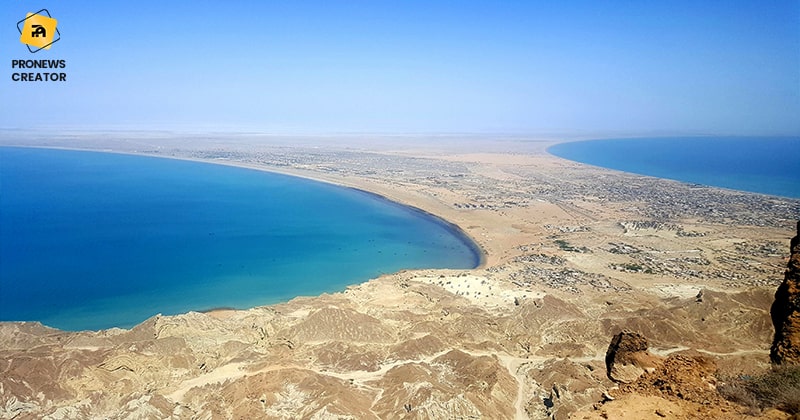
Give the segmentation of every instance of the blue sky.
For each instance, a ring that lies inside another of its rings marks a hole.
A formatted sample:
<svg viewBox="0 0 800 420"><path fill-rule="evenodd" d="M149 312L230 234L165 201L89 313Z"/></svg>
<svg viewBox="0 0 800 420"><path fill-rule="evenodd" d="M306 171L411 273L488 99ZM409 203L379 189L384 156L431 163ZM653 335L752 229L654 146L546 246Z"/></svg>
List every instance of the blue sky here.
<svg viewBox="0 0 800 420"><path fill-rule="evenodd" d="M4 28L0 42L0 66L4 73L0 88L0 128L19 128L249 130L276 132L453 132L593 135L607 133L650 134L800 134L800 1L485 1L148 1L108 1L100 2L7 0L0 11ZM19 41L15 23L28 12L46 7L58 21L63 38L49 50L31 55ZM35 83L11 82L11 59L66 59L67 83Z"/></svg>

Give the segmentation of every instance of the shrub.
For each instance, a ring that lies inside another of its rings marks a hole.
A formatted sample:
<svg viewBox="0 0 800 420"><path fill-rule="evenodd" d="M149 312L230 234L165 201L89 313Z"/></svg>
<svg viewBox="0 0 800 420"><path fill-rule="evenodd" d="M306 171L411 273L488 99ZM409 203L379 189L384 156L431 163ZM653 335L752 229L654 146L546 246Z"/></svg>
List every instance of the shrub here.
<svg viewBox="0 0 800 420"><path fill-rule="evenodd" d="M800 414L800 366L776 366L768 372L762 375L753 377L743 376L728 381L719 387L719 392L726 398L749 408L752 413L756 413L760 410L771 408L776 408L791 414Z"/></svg>

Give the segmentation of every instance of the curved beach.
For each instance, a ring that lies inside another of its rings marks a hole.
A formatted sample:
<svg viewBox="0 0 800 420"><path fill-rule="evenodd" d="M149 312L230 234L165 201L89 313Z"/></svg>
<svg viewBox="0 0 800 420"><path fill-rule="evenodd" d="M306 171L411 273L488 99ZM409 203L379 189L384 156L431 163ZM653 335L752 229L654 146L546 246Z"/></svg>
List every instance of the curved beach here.
<svg viewBox="0 0 800 420"><path fill-rule="evenodd" d="M245 308L281 302L296 297L337 291L387 272L411 268L473 268L480 263L480 250L459 228L423 211L392 202L379 195L283 175L203 163L104 153L2 148L0 158L8 162L1 173L7 193L2 205L5 242L13 236L25 238L20 251L5 247L0 258L8 262L0 270L0 277L19 283L0 298L2 320L38 320L50 326L71 330L131 327L159 312L171 315L218 306ZM60 179L40 179L58 172ZM40 269L42 259L49 262Z"/></svg>

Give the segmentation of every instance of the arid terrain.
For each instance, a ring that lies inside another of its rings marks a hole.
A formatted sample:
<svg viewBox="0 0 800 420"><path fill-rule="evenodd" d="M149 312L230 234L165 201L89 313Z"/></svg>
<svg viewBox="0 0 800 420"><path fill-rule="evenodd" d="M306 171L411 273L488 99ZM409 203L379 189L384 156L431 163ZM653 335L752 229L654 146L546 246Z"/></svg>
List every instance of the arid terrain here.
<svg viewBox="0 0 800 420"><path fill-rule="evenodd" d="M458 225L485 250L485 262L479 269L402 271L350 287L345 291L252 309L153 317L135 328L73 333L51 329L36 323L0 323L0 419L53 418L192 418L432 419L651 418L790 418L777 410L757 412L722 398L714 389L726 378L753 374L768 368L773 329L769 312L777 285L781 282L800 211L800 201L657 179L587 166L548 155L544 149L553 142L510 137L288 137L251 134L190 136L167 133L24 133L0 132L0 144L101 150L207 161L283 172L370 191L426 211ZM613 336L626 329L647 338L648 357L662 359L639 380L626 384L609 380L605 356Z"/></svg>

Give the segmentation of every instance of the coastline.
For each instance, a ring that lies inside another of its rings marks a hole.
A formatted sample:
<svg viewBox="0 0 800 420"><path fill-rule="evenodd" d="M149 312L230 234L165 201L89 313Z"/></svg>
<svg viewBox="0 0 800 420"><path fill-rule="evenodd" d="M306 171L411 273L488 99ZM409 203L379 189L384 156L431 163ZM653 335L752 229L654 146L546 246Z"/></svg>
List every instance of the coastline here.
<svg viewBox="0 0 800 420"><path fill-rule="evenodd" d="M117 148L79 146L75 147L5 143L0 142L1 146L38 148L120 154L180 160L242 168L291 176L351 189L376 196L391 202L399 204L432 217L466 237L479 255L479 263L473 270L493 267L506 261L502 254L506 247L491 246L489 242L498 239L476 231L475 221L466 219L464 213L442 202L441 198L427 195L390 185L382 178L379 182L374 179L355 177L334 173L324 173L319 170L241 161L231 159L209 158L172 154L125 150ZM682 181L641 174L575 161L552 154L547 149L557 144L590 141L586 139L540 140L542 146L538 146L531 152L499 152L455 153L451 150L440 156L440 152L431 154L414 151L411 155L427 159L495 165L508 163L513 166L541 165L545 170L559 169L580 170L586 169L601 174L618 175L623 178L676 185L691 189L699 188L724 194L749 195L800 202L800 199L770 195L715 186L694 184ZM379 152L392 156L405 156L405 153ZM796 211L800 218L800 206Z"/></svg>
<svg viewBox="0 0 800 420"><path fill-rule="evenodd" d="M131 152L108 149L102 149L70 147L38 146L3 144L0 147L13 147L43 149L62 150L102 153L109 153L126 155L169 159L219 165L278 174L300 178L353 190L396 204L404 206L412 210L431 218L438 223L448 228L456 235L462 237L464 242L475 254L477 265L471 269L485 268L487 260L487 253L477 240L456 223L428 209L424 208L425 204L422 200L411 200L407 197L393 196L392 191L378 188L370 189L370 185L357 182L350 182L342 178L325 177L318 174L293 169L273 167L219 159L205 159L176 156L170 156L148 153Z"/></svg>
<svg viewBox="0 0 800 420"><path fill-rule="evenodd" d="M378 200L384 205L395 207L425 220L429 223L448 232L447 236L452 236L454 240L461 243L465 247L464 260L458 264L466 269L475 269L485 263L486 259L480 246L471 239L459 226L431 213L416 207L394 201L382 195L349 186L312 179L315 183L321 182L325 184L348 190L371 200ZM62 323L60 328L70 331L77 331L88 328L93 329L106 329L107 326L114 325L125 328L131 328L145 319L161 311L176 315L191 310L206 312L209 307L205 306L191 306L176 310L168 306L162 305L151 312L143 314L134 322L128 322L121 324L104 323L105 325L95 327L87 325L77 327ZM265 300L250 299L246 304L236 303L238 310L245 310L255 307L279 304L297 297L320 293L307 291L296 295L286 295L279 299L269 297ZM331 275L331 279L336 278L335 287L327 290L317 288L328 293L341 292L350 286L356 285L373 279L377 277L354 277L340 276ZM282 175L297 179L309 179L309 177L301 177L296 175L271 171L267 168L247 165L233 165L229 163L223 166ZM154 156L145 154L129 153L115 153L111 151L104 151L70 148L69 150L91 153L109 153L150 158L163 158L166 156ZM203 164L219 164L223 163L202 159L181 159L172 159ZM390 270L389 274L395 274L399 271L412 270L415 265L408 265L396 270ZM41 318L31 317L19 317L31 321L40 321L49 325L50 323ZM378 267L377 272L387 272L386 268ZM67 149L37 148L38 149L63 150ZM50 320L57 325L56 320Z"/></svg>
<svg viewBox="0 0 800 420"><path fill-rule="evenodd" d="M480 415L493 418L540 418L588 410L615 386L606 376L605 356L610 338L624 328L646 335L654 352L666 355L692 349L714 359L726 374L737 375L736 368L759 369L769 365L768 344L772 333L768 307L785 268L785 249L800 217L800 201L699 186L587 166L539 152L442 150L359 150L331 147L284 148L260 143L227 148L193 142L166 144L160 155L132 154L226 164L302 177L378 194L401 206L410 203L464 229L486 250L486 262L479 268L404 270L353 285L340 292L297 297L287 302L241 310L217 309L171 316L158 315L132 328L76 332L52 330L35 323L0 323L0 354L14 366L0 382L11 397L0 396L0 414L4 406L36 418L60 410L82 410L83 417L111 417L122 410L158 417L202 417L218 413L253 418L278 405L298 418L335 411L358 418L391 418L408 412L408 407L437 415ZM81 405L89 398L102 398L103 407ZM615 394L622 405L639 401ZM686 413L710 407L689 405ZM541 397L551 398L552 406L545 405ZM714 411L704 417L724 418ZM43 357L29 357L33 348Z"/></svg>
<svg viewBox="0 0 800 420"><path fill-rule="evenodd" d="M789 158L782 162L775 162L775 156L785 155L793 149L792 145L780 144L785 151L782 155L770 142L794 142L794 146L800 146L800 136L771 136L767 137L741 136L663 136L661 137L635 137L603 138L562 142L548 146L546 152L552 156L595 167L644 176L672 180L689 184L694 184L734 191L791 199L800 199L800 190L788 186L800 184L800 178L785 180L767 176L757 182L747 180L751 177L764 175L752 171L760 171L762 167L786 167L785 173L790 174L797 172L798 167L793 169L790 162L798 160ZM716 166L734 167L739 169L741 176L733 177L728 173L719 173L709 168L709 162L691 162L694 155L713 156L717 162ZM742 142L758 143L761 148L771 147L769 155L759 155L750 150L746 157L740 153L747 148ZM682 151L689 147L698 147L698 141L702 142L699 147L706 148L715 143L736 143L704 150L700 153L691 153ZM658 164L641 165L632 163L639 161L653 161L653 146L658 150ZM661 141L672 143L690 141L681 148L671 146L666 150ZM611 160L603 154L615 150L623 158ZM553 148L564 145L570 143L562 155L552 152ZM589 154L580 147L588 148L603 145L603 153L593 148ZM643 142L648 142L652 147L643 148ZM773 187L773 183L779 183L779 187ZM677 162L683 163L680 168ZM622 150L623 142L626 147Z"/></svg>

